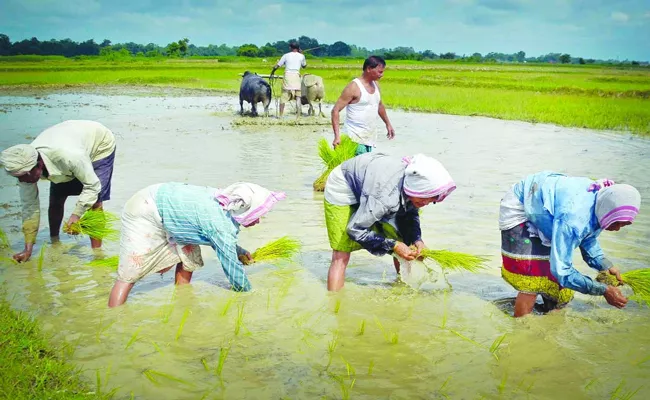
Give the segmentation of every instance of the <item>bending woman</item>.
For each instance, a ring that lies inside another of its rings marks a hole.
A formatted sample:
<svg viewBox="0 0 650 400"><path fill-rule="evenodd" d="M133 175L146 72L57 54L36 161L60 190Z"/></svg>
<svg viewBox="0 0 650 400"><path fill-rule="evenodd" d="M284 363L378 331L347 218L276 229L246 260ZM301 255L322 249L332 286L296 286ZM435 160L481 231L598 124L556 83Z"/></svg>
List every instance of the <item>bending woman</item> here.
<svg viewBox="0 0 650 400"><path fill-rule="evenodd" d="M255 184L238 182L222 190L178 183L166 183L149 186L136 193L126 204L121 218L122 228L118 272L118 276L109 298L109 307L119 306L125 302L135 282L154 272L164 273L176 265L175 284L186 284L190 282L193 271L204 266L199 245L210 245L215 251L227 278L235 291L248 291L252 288L241 263L253 262L249 252L236 244L240 226L249 227L257 224L262 216L269 212L276 202L285 198L284 193L275 193Z"/></svg>
<svg viewBox="0 0 650 400"><path fill-rule="evenodd" d="M610 305L621 308L628 302L618 288L597 282L577 271L572 262L572 255L575 248L580 248L583 260L592 268L599 271L607 271L621 280L620 273L605 256L597 240L602 230L617 231L633 222L639 210L641 200L639 192L632 186L624 184L615 184L608 180L594 181L588 178L570 177L555 172L540 172L527 177L513 186L501 201L499 223L502 241L502 278L520 292L515 301L515 318L532 312L538 294L542 295L547 310L563 307L573 298L573 291L596 296L603 296Z"/></svg>
<svg viewBox="0 0 650 400"><path fill-rule="evenodd" d="M333 251L328 276L328 290L337 291L344 286L345 272L351 253L362 248L377 256L394 253L409 261L415 259L425 247L422 241L418 209L429 204L443 201L456 187L454 182L444 166L435 159L419 154L405 158L378 153L366 153L346 161L331 171L325 186L325 217L330 245ZM399 274L399 263L394 259L396 270ZM411 250L410 245L414 245L417 250Z"/></svg>

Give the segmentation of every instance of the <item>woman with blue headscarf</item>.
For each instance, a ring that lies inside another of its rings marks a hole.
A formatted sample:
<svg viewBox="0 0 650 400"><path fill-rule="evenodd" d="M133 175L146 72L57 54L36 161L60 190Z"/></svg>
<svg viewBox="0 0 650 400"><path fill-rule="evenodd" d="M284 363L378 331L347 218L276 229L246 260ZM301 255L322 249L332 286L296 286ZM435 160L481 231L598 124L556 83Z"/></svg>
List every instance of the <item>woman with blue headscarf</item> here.
<svg viewBox="0 0 650 400"><path fill-rule="evenodd" d="M620 273L605 256L597 240L603 230L617 231L633 222L639 211L641 200L638 190L628 184L616 184L609 180L594 181L588 178L567 176L557 173L546 171L530 175L513 186L501 201L499 222L502 238L502 277L519 292L515 304L514 316L519 317L532 312L538 295L542 295L547 310L564 306L572 299L574 291L595 296L603 296L610 305L620 308L626 306L627 300L617 287L606 285L580 273L574 266L572 260L573 250L579 248L585 262L592 268L599 271L607 271L622 281Z"/></svg>

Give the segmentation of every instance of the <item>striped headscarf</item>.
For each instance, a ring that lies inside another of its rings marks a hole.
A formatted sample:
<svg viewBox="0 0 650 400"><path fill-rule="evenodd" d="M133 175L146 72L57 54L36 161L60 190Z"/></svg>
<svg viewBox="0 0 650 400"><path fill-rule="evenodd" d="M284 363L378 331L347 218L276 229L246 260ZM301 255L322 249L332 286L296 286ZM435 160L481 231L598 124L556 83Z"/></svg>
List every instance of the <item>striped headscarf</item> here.
<svg viewBox="0 0 650 400"><path fill-rule="evenodd" d="M613 222L626 221L633 222L639 211L641 202L641 196L637 189L630 185L624 184L613 184L597 191L595 212L602 230L608 228Z"/></svg>
<svg viewBox="0 0 650 400"><path fill-rule="evenodd" d="M249 226L258 219L270 211L276 202L282 200L287 196L282 192L273 192L258 185L252 183L242 182L237 182L223 189L218 190L215 194L215 198L222 206L225 210L230 212L234 220L245 227Z"/></svg>

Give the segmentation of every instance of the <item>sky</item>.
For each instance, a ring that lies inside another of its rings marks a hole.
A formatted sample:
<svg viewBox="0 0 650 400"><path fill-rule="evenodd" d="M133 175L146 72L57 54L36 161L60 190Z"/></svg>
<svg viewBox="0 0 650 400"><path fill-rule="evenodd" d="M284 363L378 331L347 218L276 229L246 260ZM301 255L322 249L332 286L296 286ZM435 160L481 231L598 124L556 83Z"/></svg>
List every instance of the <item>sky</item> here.
<svg viewBox="0 0 650 400"><path fill-rule="evenodd" d="M134 42L143 44L154 43L162 46L186 37L197 46L226 44L230 46L251 43L258 45L305 35L329 44L339 40L371 49L407 46L419 51L429 49L437 53L450 51L460 55L464 54L496 52L513 53L522 50L530 57L557 51L587 58L650 61L650 0L317 0L56 0L1 0L0 31L15 41L36 37L41 40L69 38L77 41L110 39L113 43Z"/></svg>

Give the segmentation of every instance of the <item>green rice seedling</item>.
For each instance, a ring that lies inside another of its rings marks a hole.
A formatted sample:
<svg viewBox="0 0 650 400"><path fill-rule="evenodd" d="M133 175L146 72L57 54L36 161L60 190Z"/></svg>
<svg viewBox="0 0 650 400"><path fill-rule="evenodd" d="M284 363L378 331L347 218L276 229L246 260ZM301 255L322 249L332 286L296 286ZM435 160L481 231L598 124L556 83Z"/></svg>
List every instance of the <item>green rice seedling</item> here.
<svg viewBox="0 0 650 400"><path fill-rule="evenodd" d="M251 256L255 262L262 262L278 260L288 260L296 254L300 250L301 246L300 241L291 238L287 236L284 236L257 249Z"/></svg>
<svg viewBox="0 0 650 400"><path fill-rule="evenodd" d="M96 267L107 268L114 270L117 270L119 263L119 256L111 256L111 257L94 260L85 265L92 267Z"/></svg>
<svg viewBox="0 0 650 400"><path fill-rule="evenodd" d="M443 383L439 389L438 388L438 393L444 397L444 398L448 399L449 397L444 391L444 390L448 383L451 379L451 376L449 376Z"/></svg>
<svg viewBox="0 0 650 400"><path fill-rule="evenodd" d="M37 262L37 268L39 272L42 271L42 266L43 266L45 251L46 251L46 247L47 246L43 245L40 250Z"/></svg>
<svg viewBox="0 0 650 400"><path fill-rule="evenodd" d="M498 362L499 359L497 353L496 353L499 348L501 345L507 334L504 334L496 338L492 344L489 349L490 353L495 357Z"/></svg>
<svg viewBox="0 0 650 400"><path fill-rule="evenodd" d="M326 368L327 370L331 364L333 354L336 349L338 345L339 336L339 332L335 330L336 331L333 331L332 339L328 342L328 346L327 350L328 354L328 362Z"/></svg>
<svg viewBox="0 0 650 400"><path fill-rule="evenodd" d="M357 333L358 336L364 335L365 329L365 319L363 319L360 324Z"/></svg>
<svg viewBox="0 0 650 400"><path fill-rule="evenodd" d="M341 390L341 397L343 400L347 400L351 397L349 392L353 387L356 381L356 378L352 379L349 385L346 382L344 377L333 373L328 371L329 377L338 383Z"/></svg>
<svg viewBox="0 0 650 400"><path fill-rule="evenodd" d="M119 240L119 231L113 227L113 223L119 220L119 219L116 215L101 209L90 209L83 214L79 220L79 221L71 225L65 224L64 226L64 230L69 233L86 235L94 239L111 240Z"/></svg>
<svg viewBox="0 0 650 400"><path fill-rule="evenodd" d="M116 320L112 322L105 326L103 326L103 314L100 318L98 329L96 333L96 339L98 343L101 342L101 335L114 324L117 322Z"/></svg>
<svg viewBox="0 0 650 400"><path fill-rule="evenodd" d="M454 334L458 336L464 340L469 342L479 347L483 347L482 345L475 341L469 338L454 330L450 329L449 331Z"/></svg>
<svg viewBox="0 0 650 400"><path fill-rule="evenodd" d="M162 350L155 341L152 340L151 342L155 350L162 355L163 354L164 354Z"/></svg>
<svg viewBox="0 0 650 400"><path fill-rule="evenodd" d="M176 334L175 339L177 342L181 335L185 324L188 317L189 317L190 311L189 309L186 309L183 315Z"/></svg>
<svg viewBox="0 0 650 400"><path fill-rule="evenodd" d="M382 333L386 341L391 344L398 344L399 338L399 333L386 330L378 319L375 316L375 320L376 324Z"/></svg>
<svg viewBox="0 0 650 400"><path fill-rule="evenodd" d="M339 357L343 360L343 361L346 367L348 378L353 378L355 375L356 377L356 372L352 365L342 356Z"/></svg>
<svg viewBox="0 0 650 400"><path fill-rule="evenodd" d="M447 250L435 250L425 249L420 253L423 258L435 261L443 270L454 271L465 271L475 273L485 268L486 258L469 254L449 251Z"/></svg>
<svg viewBox="0 0 650 400"><path fill-rule="evenodd" d="M341 300L337 298L334 309L334 314L338 314L340 310L341 304Z"/></svg>
<svg viewBox="0 0 650 400"><path fill-rule="evenodd" d="M612 393L609 400L631 400L639 391L643 386L643 385L632 391L628 391L624 389L625 383L625 379L623 379Z"/></svg>
<svg viewBox="0 0 650 400"><path fill-rule="evenodd" d="M370 360L368 368L368 375L372 375L372 374L374 367L374 360Z"/></svg>
<svg viewBox="0 0 650 400"><path fill-rule="evenodd" d="M507 373L504 373L503 377L498 386L497 389L500 394L502 394L505 392L505 388L507 383L508 375Z"/></svg>
<svg viewBox="0 0 650 400"><path fill-rule="evenodd" d="M598 378L592 378L587 384L584 389L587 391L600 379Z"/></svg>
<svg viewBox="0 0 650 400"><path fill-rule="evenodd" d="M447 303L448 295L449 291L445 290L444 292L443 299L443 314L441 326L441 330L446 328L447 318L448 318L447 313Z"/></svg>
<svg viewBox="0 0 650 400"><path fill-rule="evenodd" d="M203 366L206 371L210 371L210 369L206 359L205 358L201 358L201 362Z"/></svg>
<svg viewBox="0 0 650 400"><path fill-rule="evenodd" d="M127 350L131 345L137 341L138 337L138 335L142 327L139 327L133 334L130 339L127 343L125 347L125 350Z"/></svg>
<svg viewBox="0 0 650 400"><path fill-rule="evenodd" d="M228 347L221 347L220 350L218 362L215 372L216 372L217 376L222 377L223 368L226 360L230 349L229 345Z"/></svg>
<svg viewBox="0 0 650 400"><path fill-rule="evenodd" d="M224 316L226 315L230 307L235 300L235 296L230 296L224 305L221 312L221 315Z"/></svg>
<svg viewBox="0 0 650 400"><path fill-rule="evenodd" d="M160 379L164 379L184 384L189 386L193 386L190 383L184 380L166 373L165 373L151 369L145 369L142 373L153 383L156 385L160 384Z"/></svg>
<svg viewBox="0 0 650 400"><path fill-rule="evenodd" d="M244 311L245 304L239 304L238 307L238 311L236 320L235 325L234 332L236 336L239 334L241 328L243 327Z"/></svg>
<svg viewBox="0 0 650 400"><path fill-rule="evenodd" d="M624 284L630 287L634 293L633 299L641 304L645 304L646 306L650 306L650 268L646 268L644 269L639 269L625 272L621 274ZM605 272L600 272L597 277L596 280L605 284L619 287L620 283L615 276Z"/></svg>
<svg viewBox="0 0 650 400"><path fill-rule="evenodd" d="M330 147L330 143L324 138L321 138L318 143L318 152L323 164L324 170L320 176L313 182L313 189L316 191L324 191L325 185L330 172L336 167L345 161L354 157L358 143L353 142L347 135L341 135L341 143L334 149Z"/></svg>

